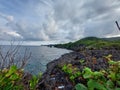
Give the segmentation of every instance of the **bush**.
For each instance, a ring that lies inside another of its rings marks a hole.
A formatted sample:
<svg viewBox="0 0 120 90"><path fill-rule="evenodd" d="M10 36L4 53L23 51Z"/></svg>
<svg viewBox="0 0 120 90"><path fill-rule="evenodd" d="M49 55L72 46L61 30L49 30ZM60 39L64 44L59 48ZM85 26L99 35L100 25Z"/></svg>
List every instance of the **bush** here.
<svg viewBox="0 0 120 90"><path fill-rule="evenodd" d="M27 74L27 76L26 75L26 74L23 70L24 66L28 63L27 62L29 59L31 55L31 53L27 50L29 49L25 49L24 54L22 57L20 57L19 52L21 46L19 45L15 46L11 45L7 51L6 51L2 49L6 49L1 47L0 48L0 90L36 90L36 86L41 76L41 74L38 76L32 76L31 74ZM31 78L27 79L24 77L29 77ZM18 60L18 61L15 60L19 59ZM27 85L26 83L27 81Z"/></svg>
<svg viewBox="0 0 120 90"><path fill-rule="evenodd" d="M21 82L23 74L23 71L16 68L18 67L15 66L11 66L10 69L4 69L0 71L0 89L3 90L22 90L23 88L23 86Z"/></svg>

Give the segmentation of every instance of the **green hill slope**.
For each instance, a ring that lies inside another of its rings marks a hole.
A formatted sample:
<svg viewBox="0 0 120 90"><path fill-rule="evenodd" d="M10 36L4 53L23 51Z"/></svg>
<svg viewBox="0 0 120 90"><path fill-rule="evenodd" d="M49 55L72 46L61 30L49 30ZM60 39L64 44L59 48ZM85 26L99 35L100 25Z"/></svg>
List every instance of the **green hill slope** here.
<svg viewBox="0 0 120 90"><path fill-rule="evenodd" d="M85 49L85 48L90 49L112 49L110 48L120 49L120 41L117 37L117 39L113 38L115 39L109 38L104 38L90 37L86 37L88 38L84 38L75 42L72 42L64 44L58 44L53 46L60 48L65 48L77 51Z"/></svg>

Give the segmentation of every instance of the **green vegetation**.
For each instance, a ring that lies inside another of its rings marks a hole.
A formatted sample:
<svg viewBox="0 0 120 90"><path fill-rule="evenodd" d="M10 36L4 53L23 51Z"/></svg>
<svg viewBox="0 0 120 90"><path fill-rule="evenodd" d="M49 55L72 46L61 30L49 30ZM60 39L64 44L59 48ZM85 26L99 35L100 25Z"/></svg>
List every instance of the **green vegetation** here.
<svg viewBox="0 0 120 90"><path fill-rule="evenodd" d="M112 55L110 54L107 56L103 56L105 59L108 66L107 70L105 67L105 70L101 68L101 70L97 71L91 69L93 68L85 67L88 65L84 64L87 62L85 60L81 59L77 62L84 66L81 68L78 66L74 64L73 65L69 63L59 67L64 72L65 76L65 79L67 76L67 80L73 85L76 90L120 90L120 61L115 61L111 60ZM25 73L23 69L22 71L22 68L25 64L30 55L26 55L26 51L25 54L25 58L24 56L22 60L24 60L20 66L19 68L16 64L15 66L15 59L16 59L14 55L16 55L18 50L19 49L14 49L12 54L9 50L3 58L2 49L0 52L1 60L2 58L3 63L0 64L0 89L3 90L36 90L36 87L39 82L40 78L41 78L41 74L37 75L39 76L31 75L29 80L24 78ZM71 43L55 45L56 47L65 48L71 49L77 51L89 49L111 49L120 49L120 41L118 40L113 41L113 40L102 39L94 37L87 37L89 38L85 38L73 43ZM91 61L90 65L91 63L93 66L97 63L97 58L95 57L93 57L90 59ZM5 66L5 62L7 61L6 57L10 55L9 54L11 55L12 59L8 57L9 62L11 59L12 63L10 61L7 66ZM27 82L27 84L23 83L26 82ZM27 56L27 60L26 58Z"/></svg>
<svg viewBox="0 0 120 90"><path fill-rule="evenodd" d="M38 82L40 79L42 75L42 73L40 73L40 74L36 76L37 75L33 75L30 81L30 90L36 90L36 85L37 87Z"/></svg>
<svg viewBox="0 0 120 90"><path fill-rule="evenodd" d="M2 49L4 49L1 45L0 48L0 90L36 90L36 86L41 76L41 74L37 76L34 76L33 74L33 76L29 73L24 72L23 68L24 68L27 62L31 55L31 51L30 53L26 48L25 50L23 54L24 54L23 56L19 55L19 51L20 47L19 45L15 46L11 45L7 51L6 52L2 52L5 51ZM18 62L17 60L18 58Z"/></svg>
<svg viewBox="0 0 120 90"><path fill-rule="evenodd" d="M9 70L8 69L4 69L0 71L0 88L3 90L22 90L23 88L21 83L21 79L23 74L23 71L19 70L18 70L16 66L11 66Z"/></svg>
<svg viewBox="0 0 120 90"><path fill-rule="evenodd" d="M6 69L0 70L0 89L3 90L25 90L27 86L25 85L23 81L24 71L21 69L19 69L15 66L11 66L10 69ZM28 84L29 90L35 90L36 86L38 82L38 79L39 81L41 74L39 77L35 76L32 76L30 80L26 80L26 82L29 82L29 86Z"/></svg>
<svg viewBox="0 0 120 90"><path fill-rule="evenodd" d="M73 64L67 64L69 65L64 65L62 68L63 71L69 76L70 80L74 82L74 79L81 75L81 73L77 67L73 66L71 65Z"/></svg>
<svg viewBox="0 0 120 90"><path fill-rule="evenodd" d="M85 48L90 49L98 49L111 48L115 48L120 49L120 40L119 39L117 40L111 39L107 39L103 38L105 39L93 37L88 37L83 39L82 39L72 43L72 42L64 44L60 44L54 45L55 47L64 48L65 48L77 51L85 49Z"/></svg>
<svg viewBox="0 0 120 90"><path fill-rule="evenodd" d="M110 59L111 57L111 55L107 55L109 56L106 56L106 58L108 62L109 66L107 70L93 71L89 68L88 67L84 67L84 69L80 72L79 68L78 70L77 68L77 72L79 72L79 76L77 73L77 75L74 79L73 77L72 80L73 82L75 78L81 78L86 82L82 82L78 83L72 82L76 84L75 87L76 90L120 90L120 61L114 61ZM71 76L75 76L76 72L75 74L73 70L78 67L71 66L73 65L71 64L67 64L69 65L64 65L62 68L63 71L67 74L68 74L68 76L71 80Z"/></svg>

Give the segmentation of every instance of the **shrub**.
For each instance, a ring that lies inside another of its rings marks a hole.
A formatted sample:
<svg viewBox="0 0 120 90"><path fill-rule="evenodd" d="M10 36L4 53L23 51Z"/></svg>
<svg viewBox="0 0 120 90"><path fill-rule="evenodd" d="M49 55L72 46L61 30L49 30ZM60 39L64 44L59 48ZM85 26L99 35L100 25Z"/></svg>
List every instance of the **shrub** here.
<svg viewBox="0 0 120 90"><path fill-rule="evenodd" d="M23 72L22 70L17 69L17 67L15 66L11 66L10 69L4 69L0 71L0 89L3 90L22 90L23 89L23 85L21 83Z"/></svg>

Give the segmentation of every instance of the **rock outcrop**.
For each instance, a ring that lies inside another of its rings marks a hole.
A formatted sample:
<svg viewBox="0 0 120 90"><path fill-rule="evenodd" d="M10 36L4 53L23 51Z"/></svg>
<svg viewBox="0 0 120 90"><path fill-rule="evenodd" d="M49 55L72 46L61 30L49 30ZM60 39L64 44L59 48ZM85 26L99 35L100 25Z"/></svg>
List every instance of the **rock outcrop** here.
<svg viewBox="0 0 120 90"><path fill-rule="evenodd" d="M105 56L109 55L110 53L112 56L112 58L110 59L116 60L120 60L120 54L119 56L120 50L84 50L86 51L76 52L72 52L61 56L60 58L53 61L47 64L47 69L45 73L43 74L42 78L39 82L37 88L39 90L74 90L74 84L77 83L81 82L81 80L77 78L74 83L71 82L68 77L62 70L63 69L59 68L66 64L70 64L69 63L78 68L79 68L80 72L85 66L90 67L93 71L97 71L101 69L106 69L108 66L108 64L104 57ZM80 62L80 60L84 60L84 62ZM92 62L95 60L96 60L96 62Z"/></svg>

